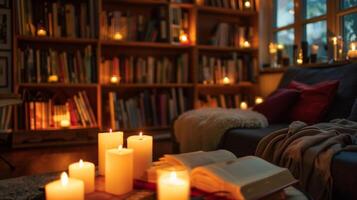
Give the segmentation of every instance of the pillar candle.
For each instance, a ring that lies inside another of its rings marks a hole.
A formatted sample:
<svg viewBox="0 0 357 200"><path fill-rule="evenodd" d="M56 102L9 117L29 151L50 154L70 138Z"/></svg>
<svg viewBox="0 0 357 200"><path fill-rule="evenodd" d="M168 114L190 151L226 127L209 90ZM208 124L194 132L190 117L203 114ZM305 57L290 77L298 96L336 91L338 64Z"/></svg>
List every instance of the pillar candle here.
<svg viewBox="0 0 357 200"><path fill-rule="evenodd" d="M159 172L158 185L158 200L188 200L190 195L189 191L190 191L189 179L187 174L187 172L168 171L162 170L164 171Z"/></svg>
<svg viewBox="0 0 357 200"><path fill-rule="evenodd" d="M61 175L61 179L59 180L54 181L45 185L45 192L46 200L83 200L84 198L84 185L83 181L71 178L68 178L67 174L64 171Z"/></svg>
<svg viewBox="0 0 357 200"><path fill-rule="evenodd" d="M153 139L152 136L144 135L143 136L141 131L140 134L136 136L129 136L127 140L128 148L133 149L134 153L134 178L138 179L142 178L145 173L146 170L151 166L152 162Z"/></svg>
<svg viewBox="0 0 357 200"><path fill-rule="evenodd" d="M83 181L84 183L85 189L85 193L90 193L94 191L95 187L95 166L93 163L89 162L83 162L81 159L79 162L73 163L70 165L69 166L69 175L71 178L75 178Z"/></svg>
<svg viewBox="0 0 357 200"><path fill-rule="evenodd" d="M99 169L99 174L101 175L105 175L105 158L106 154L105 153L107 149L117 148L118 146L123 144L123 132L119 131L115 132L112 132L110 128L110 132L103 133L99 133L98 136L98 157L99 165L98 163Z"/></svg>
<svg viewBox="0 0 357 200"><path fill-rule="evenodd" d="M133 150L131 149L122 148L122 145L120 145L119 148L114 149L110 149L106 151L105 182L105 191L112 194L119 195L124 194L130 192L133 188Z"/></svg>

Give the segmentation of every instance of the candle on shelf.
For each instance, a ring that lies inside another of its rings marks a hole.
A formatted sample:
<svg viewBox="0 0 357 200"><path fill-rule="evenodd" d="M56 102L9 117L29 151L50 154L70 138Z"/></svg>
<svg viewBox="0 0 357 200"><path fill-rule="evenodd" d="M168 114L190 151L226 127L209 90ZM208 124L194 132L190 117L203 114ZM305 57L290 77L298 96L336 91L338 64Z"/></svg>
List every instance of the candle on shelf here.
<svg viewBox="0 0 357 200"><path fill-rule="evenodd" d="M84 183L85 193L90 193L94 191L95 187L95 166L93 163L89 162L83 162L81 159L79 162L73 163L69 165L69 176L72 178L78 179L83 181Z"/></svg>
<svg viewBox="0 0 357 200"><path fill-rule="evenodd" d="M246 48L250 48L251 46L249 41L245 40L243 44L243 47Z"/></svg>
<svg viewBox="0 0 357 200"><path fill-rule="evenodd" d="M251 4L249 0L246 0L244 3L244 7L246 8L250 8L251 6Z"/></svg>
<svg viewBox="0 0 357 200"><path fill-rule="evenodd" d="M350 50L349 48L347 55L349 59L356 59L357 57L357 42L351 42L350 46Z"/></svg>
<svg viewBox="0 0 357 200"><path fill-rule="evenodd" d="M133 150L131 149L122 148L122 145L119 145L119 147L115 149L110 149L106 151L106 158L105 175L106 173L105 182L105 190L106 192L118 195L124 194L130 192L133 188Z"/></svg>
<svg viewBox="0 0 357 200"><path fill-rule="evenodd" d="M118 84L120 80L121 79L117 76L113 75L110 79L110 83L114 84Z"/></svg>
<svg viewBox="0 0 357 200"><path fill-rule="evenodd" d="M46 32L45 28L41 27L39 27L37 31L37 36L46 36L47 34L47 30Z"/></svg>
<svg viewBox="0 0 357 200"><path fill-rule="evenodd" d="M113 35L113 39L115 40L119 40L119 41L123 39L123 35L119 32L117 32Z"/></svg>
<svg viewBox="0 0 357 200"><path fill-rule="evenodd" d="M63 128L69 128L71 124L69 119L61 119L60 123L60 127Z"/></svg>
<svg viewBox="0 0 357 200"><path fill-rule="evenodd" d="M269 46L270 62L271 67L274 68L278 67L277 62L277 45L273 43L270 43Z"/></svg>
<svg viewBox="0 0 357 200"><path fill-rule="evenodd" d="M129 149L133 149L134 153L134 178L138 179L142 178L145 173L146 170L151 166L152 162L153 137L152 136L144 135L141 131L138 135L128 137L127 142L128 147Z"/></svg>
<svg viewBox="0 0 357 200"><path fill-rule="evenodd" d="M189 42L188 34L183 31L180 32L179 40L181 44L188 44Z"/></svg>
<svg viewBox="0 0 357 200"><path fill-rule="evenodd" d="M262 101L264 101L262 97L256 97L255 99L255 103L256 105L262 103L264 102Z"/></svg>
<svg viewBox="0 0 357 200"><path fill-rule="evenodd" d="M175 200L188 200L190 195L190 191L189 176L187 171L183 169L181 170L159 170L158 173L159 174L157 183L158 185L158 200L168 200L166 199Z"/></svg>
<svg viewBox="0 0 357 200"><path fill-rule="evenodd" d="M248 104L244 101L240 103L240 109L243 110L247 110L248 108Z"/></svg>
<svg viewBox="0 0 357 200"><path fill-rule="evenodd" d="M83 200L84 198L84 185L83 181L71 178L68 178L67 173L63 172L60 179L46 184L45 188L45 192L46 200L72 200L74 199L79 200Z"/></svg>
<svg viewBox="0 0 357 200"><path fill-rule="evenodd" d="M229 85L231 83L229 78L227 76L225 77L224 77L222 81L224 85Z"/></svg>
<svg viewBox="0 0 357 200"><path fill-rule="evenodd" d="M317 59L318 49L319 51L319 46L315 44L314 44L312 45L311 46L311 52L310 59L311 63L316 63Z"/></svg>
<svg viewBox="0 0 357 200"><path fill-rule="evenodd" d="M299 65L303 64L303 52L301 48L298 50L298 57L296 61L297 64Z"/></svg>
<svg viewBox="0 0 357 200"><path fill-rule="evenodd" d="M106 150L118 147L118 146L123 144L123 132L119 131L113 132L110 128L110 132L99 133L98 136L98 166L99 170L98 171L100 175L105 175L105 162Z"/></svg>
<svg viewBox="0 0 357 200"><path fill-rule="evenodd" d="M333 45L333 60L337 60L338 58L338 48L337 43L338 45L337 38L338 37L332 37L332 40L331 38Z"/></svg>
<svg viewBox="0 0 357 200"><path fill-rule="evenodd" d="M48 82L53 83L59 82L58 81L58 76L56 75L50 75L48 78Z"/></svg>

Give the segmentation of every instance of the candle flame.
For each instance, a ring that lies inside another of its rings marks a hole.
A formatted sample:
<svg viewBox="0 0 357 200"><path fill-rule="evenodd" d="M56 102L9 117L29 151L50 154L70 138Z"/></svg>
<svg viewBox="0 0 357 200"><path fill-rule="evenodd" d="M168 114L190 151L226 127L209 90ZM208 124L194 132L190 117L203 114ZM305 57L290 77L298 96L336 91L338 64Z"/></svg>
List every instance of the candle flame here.
<svg viewBox="0 0 357 200"><path fill-rule="evenodd" d="M246 8L250 8L251 6L250 2L249 1L245 1L244 5Z"/></svg>
<svg viewBox="0 0 357 200"><path fill-rule="evenodd" d="M68 183L68 176L66 172L62 172L60 180L61 180L61 182L62 186L66 186Z"/></svg>
<svg viewBox="0 0 357 200"><path fill-rule="evenodd" d="M120 146L119 144L118 149L120 152L123 148L123 146L121 145Z"/></svg>
<svg viewBox="0 0 357 200"><path fill-rule="evenodd" d="M183 43L187 43L188 41L188 35L183 31L181 31L179 38L180 42Z"/></svg>
<svg viewBox="0 0 357 200"><path fill-rule="evenodd" d="M176 172L170 172L170 178L169 176L170 181L176 181L177 180L177 176Z"/></svg>
<svg viewBox="0 0 357 200"><path fill-rule="evenodd" d="M284 49L284 45L283 44L279 44L278 43L277 48L281 50Z"/></svg>
<svg viewBox="0 0 357 200"><path fill-rule="evenodd" d="M83 160L81 158L79 161L79 167L82 168L83 166Z"/></svg>
<svg viewBox="0 0 357 200"><path fill-rule="evenodd" d="M139 136L143 136L143 133L141 132L139 132Z"/></svg>
<svg viewBox="0 0 357 200"><path fill-rule="evenodd" d="M244 41L243 46L243 47L248 48L251 46L249 41Z"/></svg>

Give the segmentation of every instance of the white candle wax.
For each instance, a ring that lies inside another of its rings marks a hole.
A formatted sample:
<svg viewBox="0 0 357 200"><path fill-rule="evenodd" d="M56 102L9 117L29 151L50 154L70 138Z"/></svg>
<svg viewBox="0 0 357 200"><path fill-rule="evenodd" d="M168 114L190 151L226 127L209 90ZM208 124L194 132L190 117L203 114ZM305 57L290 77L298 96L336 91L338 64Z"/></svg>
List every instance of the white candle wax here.
<svg viewBox="0 0 357 200"><path fill-rule="evenodd" d="M124 194L130 192L133 188L133 150L124 148L120 144L119 148L114 149L110 149L106 151L105 181L105 191L112 194L119 195Z"/></svg>
<svg viewBox="0 0 357 200"><path fill-rule="evenodd" d="M98 136L98 158L99 174L101 175L105 175L105 162L106 150L116 148L120 145L123 145L123 132L119 131L115 132L111 132L111 130L108 134L108 132L104 133L99 133Z"/></svg>
<svg viewBox="0 0 357 200"><path fill-rule="evenodd" d="M151 166L152 162L152 158L153 140L152 136L144 135L140 132L140 134L136 136L129 136L127 140L128 148L133 149L134 153L134 178L138 179L142 178L145 173L146 170Z"/></svg>
<svg viewBox="0 0 357 200"><path fill-rule="evenodd" d="M173 171L169 171L165 172L162 171L159 176L158 181L158 200L187 200L189 199L190 191L190 186L189 181L187 176L182 177L178 176L178 172Z"/></svg>
<svg viewBox="0 0 357 200"><path fill-rule="evenodd" d="M61 175L61 179L59 180L54 181L45 185L45 192L46 200L83 200L84 198L84 185L83 181L71 178L68 178L67 174L64 171Z"/></svg>
<svg viewBox="0 0 357 200"><path fill-rule="evenodd" d="M69 176L72 178L78 179L83 181L84 183L85 189L85 193L89 193L94 192L95 188L95 166L93 163L89 162L83 162L81 159L79 162L73 163L70 165L69 166Z"/></svg>

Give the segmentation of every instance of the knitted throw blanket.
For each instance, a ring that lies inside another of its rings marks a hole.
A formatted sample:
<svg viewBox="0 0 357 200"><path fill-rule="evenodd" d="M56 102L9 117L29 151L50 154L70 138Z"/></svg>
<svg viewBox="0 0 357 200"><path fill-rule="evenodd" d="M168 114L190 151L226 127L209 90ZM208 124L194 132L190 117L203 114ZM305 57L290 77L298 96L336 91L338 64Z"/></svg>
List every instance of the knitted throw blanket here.
<svg viewBox="0 0 357 200"><path fill-rule="evenodd" d="M178 118L174 123L174 132L177 141L180 145L180 152L182 153L201 150L208 151L215 150L223 134L228 130L234 128L263 128L268 126L268 122L265 116L257 112L249 110L232 109L214 108L204 108L202 109L192 110L184 113L178 117Z"/></svg>

